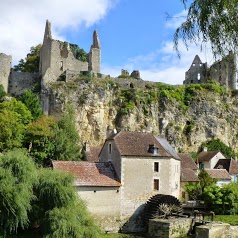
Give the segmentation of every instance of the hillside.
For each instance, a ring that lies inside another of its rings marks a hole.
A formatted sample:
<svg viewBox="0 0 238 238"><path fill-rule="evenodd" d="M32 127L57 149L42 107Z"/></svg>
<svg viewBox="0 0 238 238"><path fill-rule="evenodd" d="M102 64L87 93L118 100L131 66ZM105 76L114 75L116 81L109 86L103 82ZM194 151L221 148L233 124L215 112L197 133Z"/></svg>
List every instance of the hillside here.
<svg viewBox="0 0 238 238"><path fill-rule="evenodd" d="M103 143L107 135L107 131L116 128L117 130L144 131L152 132L157 135L165 136L179 151L196 151L201 143L214 138L218 138L231 147L236 150L238 149L237 139L238 135L238 121L236 117L238 110L238 98L236 91L228 92L225 89L214 82L200 85L174 86L131 79L98 79L79 76L68 82L59 81L51 84L50 91L50 113L57 117L64 109L65 102L72 102L76 110L77 127L82 143L87 142L92 145L98 145Z"/></svg>

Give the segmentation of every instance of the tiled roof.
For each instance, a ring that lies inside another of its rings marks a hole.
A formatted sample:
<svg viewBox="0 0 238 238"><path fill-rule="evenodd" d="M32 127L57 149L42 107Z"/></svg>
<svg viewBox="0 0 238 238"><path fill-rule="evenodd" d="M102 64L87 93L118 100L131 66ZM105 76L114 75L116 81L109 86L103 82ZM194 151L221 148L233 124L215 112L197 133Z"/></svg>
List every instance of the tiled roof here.
<svg viewBox="0 0 238 238"><path fill-rule="evenodd" d="M192 158L189 154L180 153L178 154L181 159L181 169L188 169L197 170L198 168L196 164Z"/></svg>
<svg viewBox="0 0 238 238"><path fill-rule="evenodd" d="M220 159L217 163L214 168L217 169L226 169L231 175L238 174L238 161L237 161L233 159Z"/></svg>
<svg viewBox="0 0 238 238"><path fill-rule="evenodd" d="M78 186L87 186L114 187L121 186L121 185L112 166L110 162L98 162L96 163L80 161L52 161L53 168L56 169L72 174L75 176L75 185Z"/></svg>
<svg viewBox="0 0 238 238"><path fill-rule="evenodd" d="M117 134L108 138L107 140L114 140L117 147L119 151L122 156L140 156L148 157L155 156L168 157L172 157L180 160L180 158L175 151L169 144L166 140L162 138L158 138L154 136L150 133L142 132L134 132L122 131ZM148 149L149 149L149 145L153 145L158 148L158 153L156 154L150 153Z"/></svg>
<svg viewBox="0 0 238 238"><path fill-rule="evenodd" d="M231 159L230 167L229 172L231 175L238 174L238 161L235 159Z"/></svg>
<svg viewBox="0 0 238 238"><path fill-rule="evenodd" d="M197 176L193 170L188 168L183 168L185 169L181 169L181 182L198 182L199 180Z"/></svg>
<svg viewBox="0 0 238 238"><path fill-rule="evenodd" d="M200 152L198 155L198 162L202 162L209 161L217 154L220 152L216 151L202 151L204 152Z"/></svg>
<svg viewBox="0 0 238 238"><path fill-rule="evenodd" d="M99 155L102 147L91 147L90 145L89 151L86 151L85 153L86 161L91 162L98 162L99 160Z"/></svg>
<svg viewBox="0 0 238 238"><path fill-rule="evenodd" d="M231 180L231 176L229 174L226 169L205 169L206 171L212 178L222 180Z"/></svg>

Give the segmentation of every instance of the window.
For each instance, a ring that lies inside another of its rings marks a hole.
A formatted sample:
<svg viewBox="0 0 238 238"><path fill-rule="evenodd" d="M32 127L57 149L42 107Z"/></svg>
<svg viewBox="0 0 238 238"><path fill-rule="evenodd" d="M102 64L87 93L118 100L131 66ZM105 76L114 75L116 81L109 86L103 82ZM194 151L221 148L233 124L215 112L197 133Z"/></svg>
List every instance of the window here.
<svg viewBox="0 0 238 238"><path fill-rule="evenodd" d="M154 179L154 190L157 191L159 190L159 179Z"/></svg>
<svg viewBox="0 0 238 238"><path fill-rule="evenodd" d="M193 63L192 66L195 67L195 63Z"/></svg>
<svg viewBox="0 0 238 238"><path fill-rule="evenodd" d="M113 153L112 152L112 145L110 144L108 145L109 147L108 146L109 154Z"/></svg>
<svg viewBox="0 0 238 238"><path fill-rule="evenodd" d="M182 191L182 198L186 199L185 198L185 191Z"/></svg>
<svg viewBox="0 0 238 238"><path fill-rule="evenodd" d="M159 162L154 162L154 172L159 172Z"/></svg>
<svg viewBox="0 0 238 238"><path fill-rule="evenodd" d="M63 70L63 61L60 61L60 70Z"/></svg>
<svg viewBox="0 0 238 238"><path fill-rule="evenodd" d="M198 73L197 78L199 81L201 77L200 74L200 73Z"/></svg>

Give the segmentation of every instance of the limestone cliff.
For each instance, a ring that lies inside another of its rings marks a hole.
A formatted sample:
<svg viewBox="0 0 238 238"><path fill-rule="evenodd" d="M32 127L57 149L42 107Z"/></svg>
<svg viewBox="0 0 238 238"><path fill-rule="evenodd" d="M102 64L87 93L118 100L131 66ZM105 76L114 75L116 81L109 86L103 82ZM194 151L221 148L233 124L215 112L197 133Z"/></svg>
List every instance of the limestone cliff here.
<svg viewBox="0 0 238 238"><path fill-rule="evenodd" d="M237 139L238 135L238 122L237 118L238 112L238 97L234 93L228 92L216 84L193 85L176 87L157 83L145 82L139 87L130 86L126 87L109 79L101 80L86 78L78 78L69 82L57 82L51 85L50 96L50 114L57 116L64 110L64 106L68 101L74 105L76 112L77 126L82 142L87 142L92 145L98 145L103 143L107 135L112 129L136 131L148 131L161 136L165 136L171 144L181 151L196 151L203 141L213 138L218 138L237 151L238 147Z"/></svg>

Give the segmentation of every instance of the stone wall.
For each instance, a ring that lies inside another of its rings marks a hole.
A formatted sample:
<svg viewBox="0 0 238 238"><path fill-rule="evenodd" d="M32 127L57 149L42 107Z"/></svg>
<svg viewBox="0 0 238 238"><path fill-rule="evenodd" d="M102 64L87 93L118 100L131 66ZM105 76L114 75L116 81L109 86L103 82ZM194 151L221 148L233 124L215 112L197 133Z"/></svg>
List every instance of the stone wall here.
<svg viewBox="0 0 238 238"><path fill-rule="evenodd" d="M33 89L34 86L36 86L36 83L40 83L39 74L37 73L19 72L17 72L13 70L12 69L10 75L9 80L8 91L11 95L18 96L22 94L25 90L29 90Z"/></svg>
<svg viewBox="0 0 238 238"><path fill-rule="evenodd" d="M0 54L0 84L2 84L4 88L5 92L8 92L8 84L10 72L11 67L12 57L8 55L1 53Z"/></svg>
<svg viewBox="0 0 238 238"><path fill-rule="evenodd" d="M101 227L106 231L113 232L118 232L120 228L120 188L118 187L84 187L80 186L82 187L76 187L77 192L80 198L82 198L86 203L87 207L100 226Z"/></svg>
<svg viewBox="0 0 238 238"><path fill-rule="evenodd" d="M154 238L177 238L186 237L188 233L189 234L191 229L192 219L190 218L176 218L172 219L153 219L149 221L149 228L148 233L149 237Z"/></svg>

